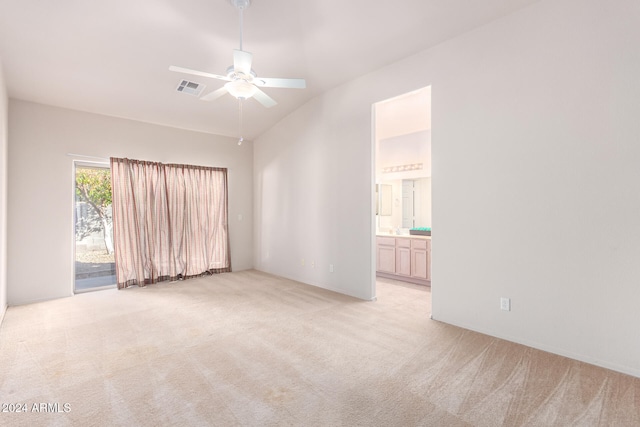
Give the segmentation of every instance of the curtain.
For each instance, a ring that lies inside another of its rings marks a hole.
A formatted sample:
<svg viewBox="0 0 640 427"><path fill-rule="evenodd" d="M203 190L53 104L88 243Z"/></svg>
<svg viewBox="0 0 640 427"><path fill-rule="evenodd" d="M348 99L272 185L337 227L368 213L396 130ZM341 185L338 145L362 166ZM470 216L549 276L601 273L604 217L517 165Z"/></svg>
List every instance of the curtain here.
<svg viewBox="0 0 640 427"><path fill-rule="evenodd" d="M111 158L114 238L116 277L119 290L134 285L142 286L167 280L175 280L231 271L228 229L227 169L186 165L168 164L127 159Z"/></svg>

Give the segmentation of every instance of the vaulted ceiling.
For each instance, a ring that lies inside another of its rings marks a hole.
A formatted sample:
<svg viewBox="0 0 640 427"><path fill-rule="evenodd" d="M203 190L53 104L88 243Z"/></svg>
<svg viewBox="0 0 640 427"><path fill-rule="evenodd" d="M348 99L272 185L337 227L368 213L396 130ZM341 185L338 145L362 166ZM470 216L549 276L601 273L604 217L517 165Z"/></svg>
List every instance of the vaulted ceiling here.
<svg viewBox="0 0 640 427"><path fill-rule="evenodd" d="M238 136L238 101L229 94L212 102L201 101L193 96L175 91L182 78L207 85L203 94L223 86L223 81L185 75L169 71L170 64L222 75L233 60L233 50L239 46L239 14L229 0L111 0L102 2L81 0L0 0L0 53L10 97L40 103L223 135ZM244 101L244 137L252 140L292 111L321 93L355 78L504 16L539 0L252 0L252 4L244 13L244 50L253 52L253 68L259 76L306 78L307 89L263 89L279 103L268 110L253 100Z"/></svg>

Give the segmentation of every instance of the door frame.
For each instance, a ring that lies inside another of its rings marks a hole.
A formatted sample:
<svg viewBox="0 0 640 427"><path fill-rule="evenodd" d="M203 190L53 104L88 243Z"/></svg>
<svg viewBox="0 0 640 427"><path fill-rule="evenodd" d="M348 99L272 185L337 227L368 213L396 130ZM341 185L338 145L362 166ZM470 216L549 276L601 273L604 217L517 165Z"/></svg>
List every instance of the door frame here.
<svg viewBox="0 0 640 427"><path fill-rule="evenodd" d="M429 88L431 92L430 99L429 114L432 116L433 107L433 84L428 84L419 88L398 94L372 103L371 108L371 149L370 204L370 211L371 261L371 267L370 271L371 277L371 301L377 300L376 289L377 243L376 245L376 236L378 217L376 214L376 192L377 176L376 163L379 156L376 131L376 104L395 99L424 89ZM428 117L431 124L431 130L433 127L433 117ZM431 289L433 289L433 284L431 279ZM432 178L432 189L433 187L433 176ZM431 155L431 163L433 159ZM432 196L434 191L431 191Z"/></svg>

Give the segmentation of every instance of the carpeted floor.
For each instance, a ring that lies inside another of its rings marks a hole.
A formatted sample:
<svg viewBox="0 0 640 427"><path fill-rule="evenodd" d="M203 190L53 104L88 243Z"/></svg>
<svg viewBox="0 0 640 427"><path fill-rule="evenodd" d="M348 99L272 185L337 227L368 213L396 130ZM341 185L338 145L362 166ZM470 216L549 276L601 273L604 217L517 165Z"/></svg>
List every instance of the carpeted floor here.
<svg viewBox="0 0 640 427"><path fill-rule="evenodd" d="M26 412L0 412L0 425L156 426L165 425L202 426L415 426L522 426L640 426L640 379L631 377L430 320L430 288L379 279L377 302L366 302L252 270L142 288L100 291L42 303L8 308L0 332L0 411L22 409Z"/></svg>

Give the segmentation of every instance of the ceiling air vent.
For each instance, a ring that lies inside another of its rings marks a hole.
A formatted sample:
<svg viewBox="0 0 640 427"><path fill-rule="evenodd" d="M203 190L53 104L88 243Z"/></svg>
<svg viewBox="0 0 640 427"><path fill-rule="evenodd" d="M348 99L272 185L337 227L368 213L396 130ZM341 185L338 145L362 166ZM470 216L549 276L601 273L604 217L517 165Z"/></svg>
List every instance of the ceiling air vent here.
<svg viewBox="0 0 640 427"><path fill-rule="evenodd" d="M199 96L205 87L205 85L185 80L181 80L176 90L180 92L196 96Z"/></svg>

